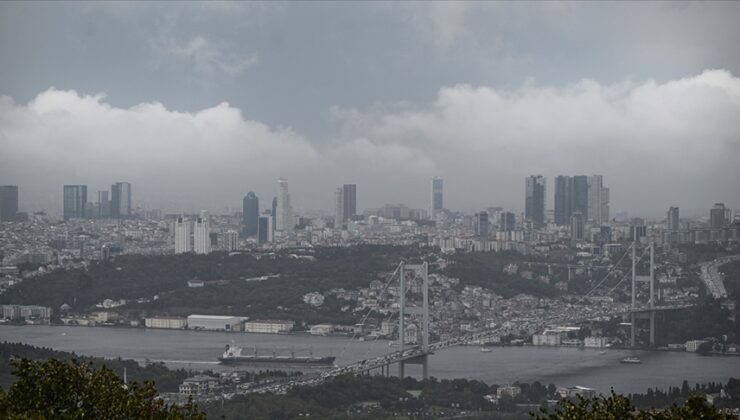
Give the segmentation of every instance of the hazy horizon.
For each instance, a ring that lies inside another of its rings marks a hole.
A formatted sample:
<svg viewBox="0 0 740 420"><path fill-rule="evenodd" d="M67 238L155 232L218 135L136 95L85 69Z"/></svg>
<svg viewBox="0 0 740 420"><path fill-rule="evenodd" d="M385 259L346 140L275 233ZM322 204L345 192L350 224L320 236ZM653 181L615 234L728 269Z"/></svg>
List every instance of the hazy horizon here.
<svg viewBox="0 0 740 420"><path fill-rule="evenodd" d="M153 208L197 210L240 206L242 196L254 190L264 209L277 191L277 177L287 177L295 209L332 212L334 188L344 183L357 183L358 210L396 202L419 208L428 208L430 178L445 178L445 207L455 210L480 210L493 205L520 212L524 206L524 177L535 173L547 177L547 208L552 208L555 175L602 174L611 194L612 215L624 210L633 215L658 216L675 204L688 216L721 201L734 210L740 209L740 56L736 51L740 35L738 3L310 3L5 3L0 4L0 184L19 185L21 210L61 203L63 184L88 184L88 201L95 201L95 192L117 181L131 182L135 202L142 200Z"/></svg>

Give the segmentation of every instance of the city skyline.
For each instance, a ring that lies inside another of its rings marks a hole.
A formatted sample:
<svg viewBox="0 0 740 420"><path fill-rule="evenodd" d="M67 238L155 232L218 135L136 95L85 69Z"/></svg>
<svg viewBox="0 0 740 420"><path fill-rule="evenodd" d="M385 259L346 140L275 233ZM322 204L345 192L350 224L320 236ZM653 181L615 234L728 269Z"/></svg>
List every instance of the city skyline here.
<svg viewBox="0 0 740 420"><path fill-rule="evenodd" d="M521 189L515 180L537 172L550 178L563 173L602 174L609 182L612 211L658 215L669 202L686 209L703 209L706 202L723 201L732 208L740 207L735 184L740 166L736 116L740 111L740 63L735 50L740 34L735 18L740 11L737 3L543 4L430 3L387 7L371 4L309 6L295 3L282 7L249 5L66 4L0 3L0 50L8 59L0 63L0 117L4 135L0 140L0 183L21 186L21 207L36 209L62 199L58 184L87 184L94 191L108 188L89 181L125 179L137 186L135 196L157 208L199 208L205 203L236 207L247 190L264 197L272 196L276 177L291 179L296 209L332 211L335 180L349 178L363 188L359 207L402 202L413 207L426 207L429 199L424 185L432 175L446 179L446 201L458 209L473 210L495 205L521 210ZM329 50L347 56L339 78L336 73ZM567 59L553 52L573 43L579 45ZM521 24L489 25L488 21L507 22L513 14ZM614 28L631 28L630 36L613 36ZM132 17L142 24L135 33L125 22ZM31 31L35 27L45 27L45 37ZM610 16L603 28L591 23L605 18ZM299 78L287 68L305 69ZM356 32L329 23L344 22ZM425 77L414 76L419 68L426 68ZM389 29L381 36L374 31L381 26Z"/></svg>

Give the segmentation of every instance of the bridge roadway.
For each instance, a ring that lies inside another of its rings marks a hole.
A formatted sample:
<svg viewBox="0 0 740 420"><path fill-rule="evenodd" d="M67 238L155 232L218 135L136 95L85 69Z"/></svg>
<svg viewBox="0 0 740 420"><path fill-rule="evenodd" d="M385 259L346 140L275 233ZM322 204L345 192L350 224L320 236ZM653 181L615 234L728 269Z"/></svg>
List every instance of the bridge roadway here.
<svg viewBox="0 0 740 420"><path fill-rule="evenodd" d="M242 392L246 393L263 393L267 392L284 393L292 386L317 385L333 377L348 373L357 374L362 374L376 369L380 370L393 364L418 358L446 348L464 344L484 342L495 336L503 336L525 330L532 334L545 328L549 325L561 323L579 323L603 317L610 317L624 315L631 313L641 313L653 311L662 311L682 309L694 306L689 304L682 305L649 307L639 307L632 310L628 307L616 310L593 313L585 318L579 318L564 316L557 316L544 319L513 322L508 322L503 326L496 328L464 335L451 339L430 344L427 353L418 346L410 347L402 351L398 350L375 358L358 361L342 366L335 366L320 373L309 374L296 378L290 378L247 389Z"/></svg>

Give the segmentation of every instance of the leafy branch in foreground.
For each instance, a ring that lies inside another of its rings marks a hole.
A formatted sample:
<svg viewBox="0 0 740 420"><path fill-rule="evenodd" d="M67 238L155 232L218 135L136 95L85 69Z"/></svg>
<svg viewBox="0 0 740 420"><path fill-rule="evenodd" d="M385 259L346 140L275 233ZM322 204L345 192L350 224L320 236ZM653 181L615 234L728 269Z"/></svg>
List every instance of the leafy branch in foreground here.
<svg viewBox="0 0 740 420"><path fill-rule="evenodd" d="M93 369L90 364L75 360L63 361L52 359L45 361L34 361L27 359L16 359L11 362L18 380L6 391L0 390L0 418L19 419L71 419L92 418L125 419L129 418L178 420L182 419L205 420L205 415L191 402L181 406L175 405L166 405L157 395L153 382L146 382L142 385L135 382L127 385L112 371L104 366L99 369Z"/></svg>

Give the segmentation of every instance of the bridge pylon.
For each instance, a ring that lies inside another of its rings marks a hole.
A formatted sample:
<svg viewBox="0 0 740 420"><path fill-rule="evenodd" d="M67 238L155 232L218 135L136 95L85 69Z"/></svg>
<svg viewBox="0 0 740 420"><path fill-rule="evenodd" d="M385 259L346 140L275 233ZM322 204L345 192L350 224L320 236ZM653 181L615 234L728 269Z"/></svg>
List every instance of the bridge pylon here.
<svg viewBox="0 0 740 420"><path fill-rule="evenodd" d="M413 273L416 278L421 277L422 283L421 331L421 346L422 354L412 359L403 360L399 361L399 378L405 378L405 364L422 364L422 379L428 379L429 339L429 289L428 266L427 262L420 264L407 264L402 261L399 273L400 292L399 313L399 346L402 353L406 350L406 312L419 314L419 307L407 307L406 296L406 273Z"/></svg>
<svg viewBox="0 0 740 420"><path fill-rule="evenodd" d="M636 321L638 308L636 304L636 284L638 280L649 282L648 317L649 315L649 344L651 347L655 346L655 299L654 282L655 278L654 273L654 241L649 244L650 254L650 271L649 276L638 276L636 273L636 242L633 242L632 249L632 283L631 288L630 337L630 344L633 349L636 345Z"/></svg>

